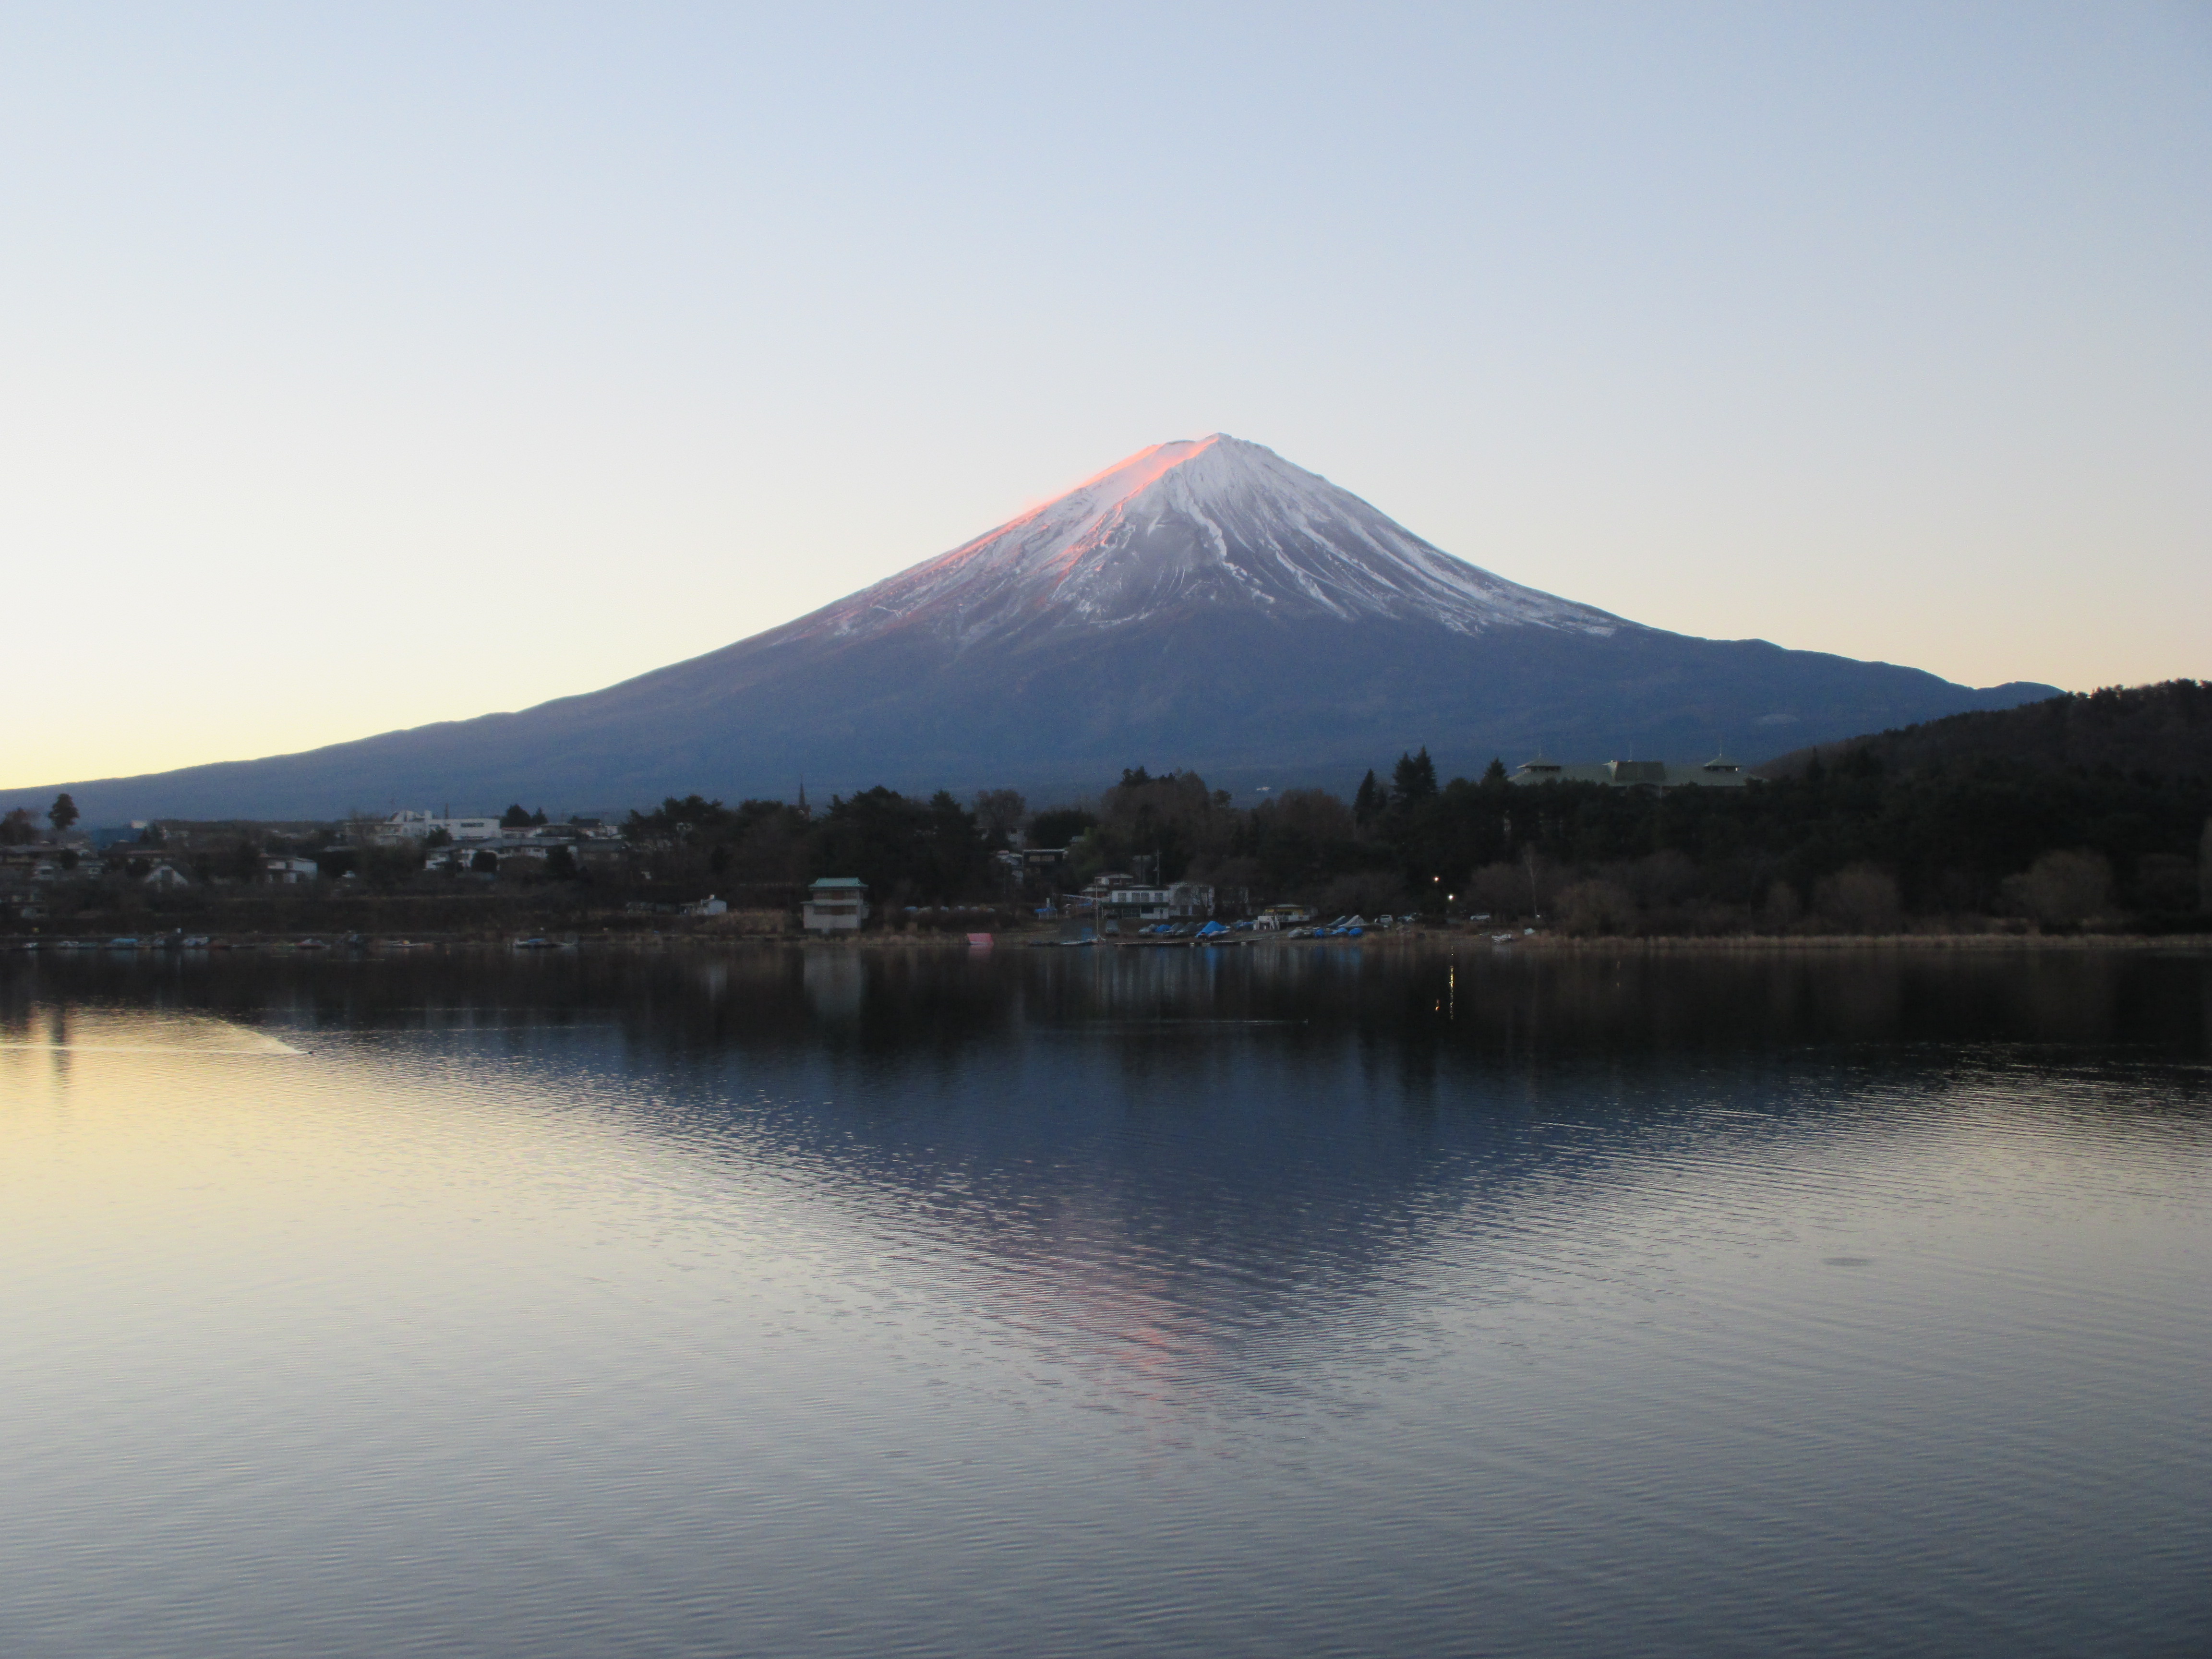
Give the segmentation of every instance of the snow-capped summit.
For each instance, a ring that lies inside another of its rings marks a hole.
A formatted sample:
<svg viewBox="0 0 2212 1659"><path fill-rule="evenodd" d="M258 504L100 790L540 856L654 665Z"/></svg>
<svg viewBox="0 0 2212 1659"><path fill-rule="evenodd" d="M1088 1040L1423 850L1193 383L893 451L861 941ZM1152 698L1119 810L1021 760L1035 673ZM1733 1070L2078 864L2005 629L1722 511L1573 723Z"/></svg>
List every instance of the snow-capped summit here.
<svg viewBox="0 0 2212 1659"><path fill-rule="evenodd" d="M1632 623L1506 580L1437 550L1352 494L1255 444L1218 434L1153 446L1123 459L1050 502L944 555L914 567L793 624L787 634L848 638L916 626L966 644L1065 629L1117 629L1169 612L1232 608L1288 617L1427 619L1463 634L1507 624L1530 624L1602 635Z"/></svg>

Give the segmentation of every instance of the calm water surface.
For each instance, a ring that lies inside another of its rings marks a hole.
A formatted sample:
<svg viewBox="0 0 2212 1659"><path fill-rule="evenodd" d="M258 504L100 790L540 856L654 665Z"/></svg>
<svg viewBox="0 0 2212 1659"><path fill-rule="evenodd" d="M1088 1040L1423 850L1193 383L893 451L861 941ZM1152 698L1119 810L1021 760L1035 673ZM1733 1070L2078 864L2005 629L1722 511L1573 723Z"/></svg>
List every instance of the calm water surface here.
<svg viewBox="0 0 2212 1659"><path fill-rule="evenodd" d="M2185 956L1537 960L1476 950L1410 960L1348 950L1290 953L1008 951L973 958L788 951L659 957L8 960L0 968L1 1651L15 1659L215 1656L2194 1654L2212 1644L2212 961Z"/></svg>

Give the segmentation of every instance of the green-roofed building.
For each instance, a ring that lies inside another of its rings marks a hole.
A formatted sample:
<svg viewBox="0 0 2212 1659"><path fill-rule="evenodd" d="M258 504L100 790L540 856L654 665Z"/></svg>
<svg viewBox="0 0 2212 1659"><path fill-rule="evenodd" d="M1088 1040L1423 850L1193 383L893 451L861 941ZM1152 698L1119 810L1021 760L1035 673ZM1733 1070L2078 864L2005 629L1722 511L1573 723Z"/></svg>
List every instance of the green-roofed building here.
<svg viewBox="0 0 2212 1659"><path fill-rule="evenodd" d="M802 927L815 932L858 931L869 915L866 884L857 877L823 878L811 884L802 909Z"/></svg>

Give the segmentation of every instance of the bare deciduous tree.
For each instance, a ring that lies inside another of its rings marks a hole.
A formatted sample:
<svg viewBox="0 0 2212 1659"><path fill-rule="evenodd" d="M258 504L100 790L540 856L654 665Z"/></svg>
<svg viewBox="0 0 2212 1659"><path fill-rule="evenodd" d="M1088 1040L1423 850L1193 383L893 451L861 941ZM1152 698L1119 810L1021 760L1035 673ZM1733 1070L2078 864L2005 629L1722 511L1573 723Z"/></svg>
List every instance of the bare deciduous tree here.
<svg viewBox="0 0 2212 1659"><path fill-rule="evenodd" d="M2045 925L2076 924L2106 912L2111 907L2112 879L2111 866L2102 855L2093 853L2057 850L2040 856L2024 874L2009 878L2004 884L2005 897L2016 908Z"/></svg>
<svg viewBox="0 0 2212 1659"><path fill-rule="evenodd" d="M1814 907L1823 916L1852 932L1868 933L1892 932L1900 924L1901 905L1897 880L1887 872L1860 863L1823 878L1814 888Z"/></svg>
<svg viewBox="0 0 2212 1659"><path fill-rule="evenodd" d="M1006 845L1028 814L1025 798L1012 787L980 791L973 798L973 807L980 829L986 840L994 845Z"/></svg>

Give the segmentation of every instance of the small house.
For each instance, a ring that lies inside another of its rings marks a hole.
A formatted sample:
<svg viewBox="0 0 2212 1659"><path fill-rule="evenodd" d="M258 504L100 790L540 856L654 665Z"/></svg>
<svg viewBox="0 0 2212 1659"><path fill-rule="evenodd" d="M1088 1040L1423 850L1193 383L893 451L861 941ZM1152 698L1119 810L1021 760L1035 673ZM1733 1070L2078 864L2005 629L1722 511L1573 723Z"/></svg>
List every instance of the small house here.
<svg viewBox="0 0 2212 1659"><path fill-rule="evenodd" d="M1139 921L1149 923L1202 920L1211 917L1214 908L1214 890L1209 885L1183 882L1163 888L1127 886L1115 888L1104 893L1099 902L1099 915L1113 921Z"/></svg>
<svg viewBox="0 0 2212 1659"><path fill-rule="evenodd" d="M802 908L802 926L805 930L815 932L858 931L868 918L867 884L856 877L823 878L812 883Z"/></svg>
<svg viewBox="0 0 2212 1659"><path fill-rule="evenodd" d="M262 859L262 878L266 883L273 884L301 884L314 882L319 877L319 868L314 859L297 854L270 854Z"/></svg>

